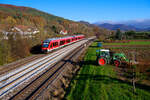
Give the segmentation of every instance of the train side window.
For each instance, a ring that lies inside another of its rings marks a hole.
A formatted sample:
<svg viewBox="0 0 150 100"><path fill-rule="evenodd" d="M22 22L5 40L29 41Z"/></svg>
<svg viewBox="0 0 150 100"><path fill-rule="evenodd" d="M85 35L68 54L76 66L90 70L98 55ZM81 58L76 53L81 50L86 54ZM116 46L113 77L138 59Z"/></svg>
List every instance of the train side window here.
<svg viewBox="0 0 150 100"><path fill-rule="evenodd" d="M58 46L58 42L55 42L55 46Z"/></svg>
<svg viewBox="0 0 150 100"><path fill-rule="evenodd" d="M64 41L60 41L60 45L63 45L64 43Z"/></svg>
<svg viewBox="0 0 150 100"><path fill-rule="evenodd" d="M58 46L58 42L54 42L53 44L54 48L56 46Z"/></svg>

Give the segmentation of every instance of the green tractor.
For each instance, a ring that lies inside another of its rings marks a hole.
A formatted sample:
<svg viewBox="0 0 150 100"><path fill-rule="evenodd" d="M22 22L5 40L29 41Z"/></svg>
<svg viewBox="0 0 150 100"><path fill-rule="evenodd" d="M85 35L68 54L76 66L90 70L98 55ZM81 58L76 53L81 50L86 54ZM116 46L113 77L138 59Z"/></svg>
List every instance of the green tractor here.
<svg viewBox="0 0 150 100"><path fill-rule="evenodd" d="M126 63L130 61L126 58L126 57L124 53L118 53L110 52L110 50L106 49L99 49L101 50L96 50L96 53L98 65L103 66L107 64L114 64L116 67L121 66L121 65Z"/></svg>

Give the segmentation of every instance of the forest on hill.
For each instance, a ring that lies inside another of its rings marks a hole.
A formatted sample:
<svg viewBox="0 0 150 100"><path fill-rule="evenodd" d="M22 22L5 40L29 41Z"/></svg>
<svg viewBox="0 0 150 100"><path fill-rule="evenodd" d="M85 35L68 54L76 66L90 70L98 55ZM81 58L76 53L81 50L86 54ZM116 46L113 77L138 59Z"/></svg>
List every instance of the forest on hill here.
<svg viewBox="0 0 150 100"><path fill-rule="evenodd" d="M33 54L32 51L34 47L40 46L42 40L52 37L65 36L61 34L59 34L61 30L67 30L68 35L79 34L77 33L83 34L88 37L89 36L94 36L92 35L100 36L101 38L106 36L110 33L108 30L94 26L95 25L90 26L86 24L69 20L56 16L43 12L33 8L18 6L2 4L0 4L0 65L3 65L17 60L31 55Z"/></svg>

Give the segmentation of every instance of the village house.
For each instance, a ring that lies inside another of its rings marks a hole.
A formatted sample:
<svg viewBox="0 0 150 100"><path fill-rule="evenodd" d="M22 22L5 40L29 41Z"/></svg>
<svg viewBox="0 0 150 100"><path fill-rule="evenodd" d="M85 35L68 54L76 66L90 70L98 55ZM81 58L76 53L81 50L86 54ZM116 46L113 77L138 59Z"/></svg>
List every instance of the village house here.
<svg viewBox="0 0 150 100"><path fill-rule="evenodd" d="M7 35L8 37L8 34L15 34L13 35L18 34L19 34L26 38L27 37L32 37L36 34L40 32L37 28L28 26L21 25L17 25L17 26L11 28L10 31L7 31L3 30L2 32L4 35L4 39L8 39Z"/></svg>

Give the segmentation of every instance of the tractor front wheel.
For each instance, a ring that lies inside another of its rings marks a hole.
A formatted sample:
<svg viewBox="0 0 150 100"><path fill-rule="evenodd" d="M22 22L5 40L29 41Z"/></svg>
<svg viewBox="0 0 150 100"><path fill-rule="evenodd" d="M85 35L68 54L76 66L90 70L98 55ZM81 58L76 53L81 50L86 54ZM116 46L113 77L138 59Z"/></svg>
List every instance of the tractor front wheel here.
<svg viewBox="0 0 150 100"><path fill-rule="evenodd" d="M114 63L115 66L117 67L121 66L121 61L119 60L115 60Z"/></svg>
<svg viewBox="0 0 150 100"><path fill-rule="evenodd" d="M100 58L98 59L98 63L101 67L102 66L106 65L107 61L105 58Z"/></svg>

